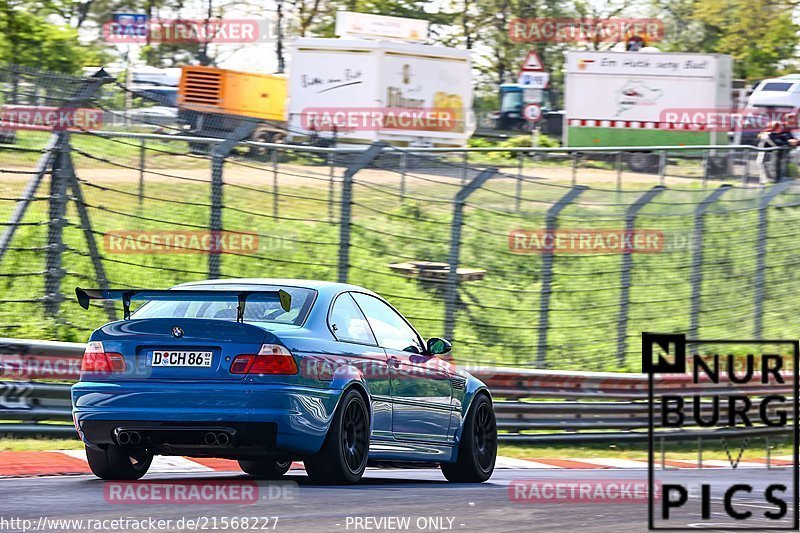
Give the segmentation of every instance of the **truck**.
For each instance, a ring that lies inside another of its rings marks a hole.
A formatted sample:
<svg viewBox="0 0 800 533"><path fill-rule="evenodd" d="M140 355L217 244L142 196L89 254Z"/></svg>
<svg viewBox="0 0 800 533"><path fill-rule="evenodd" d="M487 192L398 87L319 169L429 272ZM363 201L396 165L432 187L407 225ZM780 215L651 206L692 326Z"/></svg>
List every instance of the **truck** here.
<svg viewBox="0 0 800 533"><path fill-rule="evenodd" d="M469 52L431 45L352 39L299 38L293 43L288 77L228 70L212 67L184 66L177 98L181 119L188 133L204 136L224 137L236 128L242 118L255 118L260 122L250 139L275 143L287 140L329 146L338 143L367 143L381 140L397 145L464 146L475 128L469 119L472 102L471 66ZM442 112L443 121L416 121L410 124L389 124L384 117L363 127L350 128L331 117L346 116L350 119L369 113L387 114L407 112L412 116ZM251 147L251 156L260 154L258 147ZM196 143L195 150L202 150L202 144Z"/></svg>
<svg viewBox="0 0 800 533"><path fill-rule="evenodd" d="M289 128L293 138L316 134L349 142L367 142L382 141L401 146L464 146L474 131L474 121L470 120L472 104L472 71L470 51L423 44L360 39L297 38L292 46L289 80ZM408 117L427 117L433 120L415 120L409 124L392 124L390 118L403 118L403 112ZM377 121L369 124L358 118L360 113L377 113L381 115ZM443 111L443 122L435 121L435 113ZM349 123L342 127L342 119L347 119Z"/></svg>
<svg viewBox="0 0 800 533"><path fill-rule="evenodd" d="M672 120L671 116L694 117L732 109L732 57L720 54L705 54L642 52L571 51L566 54L565 85L564 144L570 147L607 146L667 146L728 144L728 132L709 126L702 120ZM627 163L634 172L651 172L658 169L659 155L645 150L631 154Z"/></svg>

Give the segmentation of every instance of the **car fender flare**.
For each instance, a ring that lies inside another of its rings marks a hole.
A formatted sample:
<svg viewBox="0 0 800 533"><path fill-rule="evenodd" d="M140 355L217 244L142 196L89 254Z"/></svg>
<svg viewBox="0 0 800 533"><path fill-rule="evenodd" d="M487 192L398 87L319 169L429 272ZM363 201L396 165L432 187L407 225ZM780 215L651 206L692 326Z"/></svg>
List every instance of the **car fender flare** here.
<svg viewBox="0 0 800 533"><path fill-rule="evenodd" d="M474 402L475 398L481 395L485 395L489 400L493 406L493 398L489 389L485 385L481 384L480 386L474 389L468 390L462 403L462 411L461 422L454 435L456 445L460 440L463 429L466 417Z"/></svg>
<svg viewBox="0 0 800 533"><path fill-rule="evenodd" d="M372 422L371 395L369 391L369 385L361 370L351 365L341 365L336 371L330 384L330 388L336 390L340 390L341 392L338 397L332 413L338 408L341 399L346 391L352 388L356 390L363 396L366 405L371 426Z"/></svg>

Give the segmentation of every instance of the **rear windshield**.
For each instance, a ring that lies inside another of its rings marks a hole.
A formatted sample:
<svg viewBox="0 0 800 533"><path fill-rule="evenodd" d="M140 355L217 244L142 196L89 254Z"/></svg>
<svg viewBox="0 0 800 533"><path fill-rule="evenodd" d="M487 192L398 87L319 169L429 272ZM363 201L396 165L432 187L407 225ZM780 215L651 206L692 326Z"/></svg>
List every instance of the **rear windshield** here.
<svg viewBox="0 0 800 533"><path fill-rule="evenodd" d="M316 295L316 290L293 287L258 285L260 286L226 286L204 286L184 287L195 289L213 289L258 291L283 289L292 296L291 306L288 312L283 309L278 301L259 300L258 294L250 294L245 305L244 322L276 323L300 325L304 322ZM236 320L238 303L230 301L188 301L151 301L144 304L131 314L133 318L197 318L227 320Z"/></svg>
<svg viewBox="0 0 800 533"><path fill-rule="evenodd" d="M764 85L761 90L764 91L769 91L784 92L789 91L793 84L794 83L776 82L771 82Z"/></svg>

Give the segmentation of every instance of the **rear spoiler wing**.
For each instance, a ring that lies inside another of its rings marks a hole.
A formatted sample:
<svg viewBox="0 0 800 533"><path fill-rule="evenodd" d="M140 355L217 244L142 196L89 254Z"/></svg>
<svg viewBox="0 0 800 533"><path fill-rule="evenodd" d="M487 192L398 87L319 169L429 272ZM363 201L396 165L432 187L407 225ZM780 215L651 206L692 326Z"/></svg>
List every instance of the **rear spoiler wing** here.
<svg viewBox="0 0 800 533"><path fill-rule="evenodd" d="M252 291L210 290L196 290L192 289L182 290L120 289L84 289L76 287L76 297L82 308L88 309L91 300L105 300L122 301L125 320L130 319L130 301L228 301L237 302L237 322L243 322L244 312L247 299L252 295L257 295L259 300L263 300L279 302L282 308L288 312L291 307L291 295L282 289L276 290Z"/></svg>

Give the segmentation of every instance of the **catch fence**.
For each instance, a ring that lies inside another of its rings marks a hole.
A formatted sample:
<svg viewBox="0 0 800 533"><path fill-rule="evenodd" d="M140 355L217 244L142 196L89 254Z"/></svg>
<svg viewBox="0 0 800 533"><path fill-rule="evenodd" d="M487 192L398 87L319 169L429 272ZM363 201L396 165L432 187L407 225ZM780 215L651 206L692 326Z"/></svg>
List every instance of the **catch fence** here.
<svg viewBox="0 0 800 533"><path fill-rule="evenodd" d="M120 110L125 88L110 80L37 76L0 69L5 104L100 109L104 116L124 116L97 129L18 129L0 148L0 336L84 341L92 329L121 313L109 306L94 305L85 313L73 300L75 286L166 287L194 279L243 277L303 278L345 281L370 288L386 297L427 336L443 335L453 340L456 363L599 371L640 371L639 335L643 331L685 332L692 338L794 338L791 324L800 307L791 290L797 282L799 193L794 181L762 182L776 173L777 150L745 146L651 147L647 150L493 147L461 149L342 145L315 139L296 139L304 144L268 143L249 140L261 125L229 117L226 137L190 136L183 127L148 123ZM784 164L777 175L794 173L792 164Z"/></svg>

